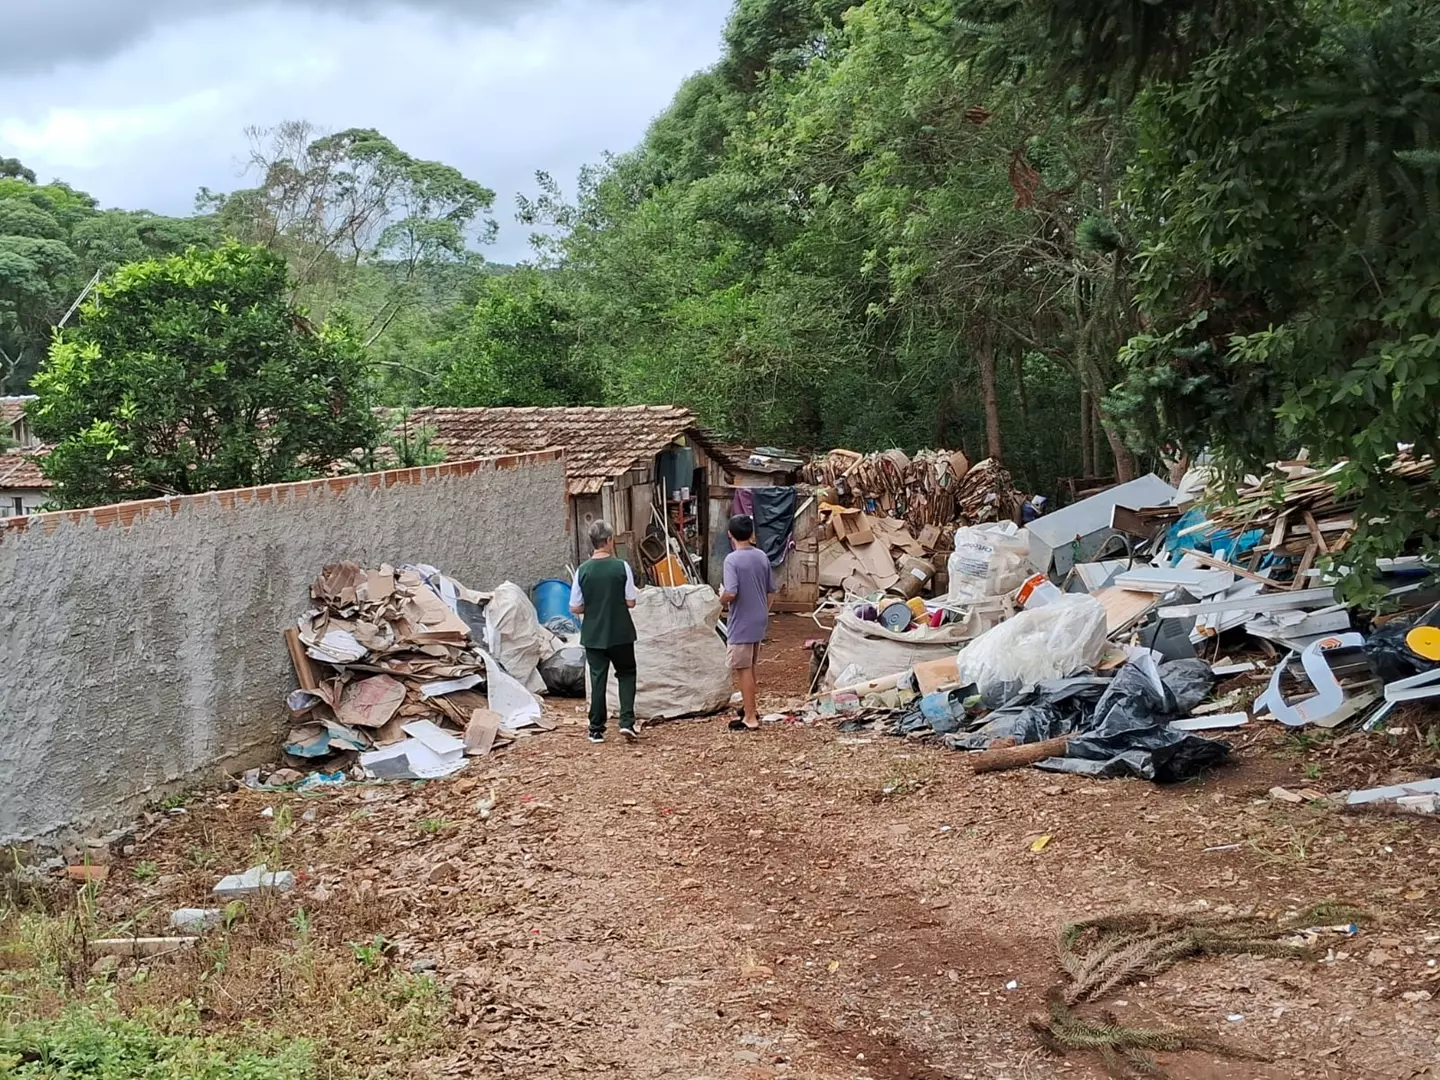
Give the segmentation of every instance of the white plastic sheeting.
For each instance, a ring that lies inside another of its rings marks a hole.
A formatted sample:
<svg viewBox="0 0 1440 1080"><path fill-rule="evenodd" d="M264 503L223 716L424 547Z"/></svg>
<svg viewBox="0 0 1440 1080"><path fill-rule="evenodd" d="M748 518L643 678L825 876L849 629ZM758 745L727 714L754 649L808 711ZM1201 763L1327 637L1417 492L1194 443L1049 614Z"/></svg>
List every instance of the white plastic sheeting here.
<svg viewBox="0 0 1440 1080"><path fill-rule="evenodd" d="M540 625L536 610L524 591L513 583L505 582L495 589L485 609L485 647L513 677L533 694L546 693L546 685L536 669L556 651L555 636Z"/></svg>
<svg viewBox="0 0 1440 1080"><path fill-rule="evenodd" d="M1067 595L1055 603L1024 611L981 635L961 655L959 665L962 684L976 684L983 696L1005 698L1034 689L1040 682L1069 677L1100 662L1107 648L1107 613L1102 603L1089 596Z"/></svg>

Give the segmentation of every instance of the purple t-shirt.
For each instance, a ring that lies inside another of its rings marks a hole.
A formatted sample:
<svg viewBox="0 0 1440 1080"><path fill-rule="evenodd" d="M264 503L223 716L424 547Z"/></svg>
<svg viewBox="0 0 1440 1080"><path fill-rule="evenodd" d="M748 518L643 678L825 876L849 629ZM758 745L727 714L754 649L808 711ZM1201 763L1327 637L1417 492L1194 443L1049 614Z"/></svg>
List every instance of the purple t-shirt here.
<svg viewBox="0 0 1440 1080"><path fill-rule="evenodd" d="M734 596L729 606L728 641L732 644L758 644L764 640L768 622L768 595L777 592L769 559L759 548L748 547L735 549L725 559L723 571L723 591Z"/></svg>

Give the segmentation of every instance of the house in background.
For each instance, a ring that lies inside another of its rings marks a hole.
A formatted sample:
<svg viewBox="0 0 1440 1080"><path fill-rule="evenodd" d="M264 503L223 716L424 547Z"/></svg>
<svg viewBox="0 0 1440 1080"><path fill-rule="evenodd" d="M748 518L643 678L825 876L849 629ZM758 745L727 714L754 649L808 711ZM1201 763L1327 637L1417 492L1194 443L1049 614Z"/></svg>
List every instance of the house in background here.
<svg viewBox="0 0 1440 1080"><path fill-rule="evenodd" d="M52 484L42 473L38 461L46 450L34 436L25 414L25 407L36 398L28 397L0 397L0 452L0 518L34 513L47 503Z"/></svg>
<svg viewBox="0 0 1440 1080"><path fill-rule="evenodd" d="M429 430L433 446L450 461L551 449L564 450L571 552L576 566L589 555L588 529L599 517L610 522L616 533L617 550L641 575L666 553L657 517L663 512L669 536L682 535L699 579L719 588L726 526L739 488L794 487L799 468L755 456L748 450L728 444L699 426L690 410L675 406L547 408L414 408L404 422L411 431ZM794 545L777 571L777 610L812 611L818 599L818 508L805 492L796 492Z"/></svg>

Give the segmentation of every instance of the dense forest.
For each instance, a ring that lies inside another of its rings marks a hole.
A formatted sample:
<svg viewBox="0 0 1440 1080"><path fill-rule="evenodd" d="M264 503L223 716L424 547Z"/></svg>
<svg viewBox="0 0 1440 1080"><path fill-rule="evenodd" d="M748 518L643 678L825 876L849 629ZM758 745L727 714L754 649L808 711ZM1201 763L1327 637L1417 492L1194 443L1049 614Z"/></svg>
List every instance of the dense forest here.
<svg viewBox="0 0 1440 1080"><path fill-rule="evenodd" d="M1228 473L1308 447L1316 457L1350 456L1374 511L1394 517L1393 535L1435 527L1386 486L1382 463L1401 441L1432 452L1440 426L1430 400L1440 378L1440 4L1432 0L737 0L718 64L689 78L639 146L587 168L576 185L544 175L517 215L536 235L533 265L493 268L479 253L495 232L493 193L446 165L417 160L373 130L323 134L300 122L251 133L254 188L200 196L195 217L178 220L106 210L62 184L39 185L17 161L0 170L0 340L11 393L33 372L55 324L92 276L131 260L232 237L282 254L296 295L316 318L344 319L367 353L375 401L397 404L686 403L722 432L757 443L813 448L941 445L1002 457L1027 489L1049 491L1061 477L1129 476L1169 456L1208 450Z"/></svg>

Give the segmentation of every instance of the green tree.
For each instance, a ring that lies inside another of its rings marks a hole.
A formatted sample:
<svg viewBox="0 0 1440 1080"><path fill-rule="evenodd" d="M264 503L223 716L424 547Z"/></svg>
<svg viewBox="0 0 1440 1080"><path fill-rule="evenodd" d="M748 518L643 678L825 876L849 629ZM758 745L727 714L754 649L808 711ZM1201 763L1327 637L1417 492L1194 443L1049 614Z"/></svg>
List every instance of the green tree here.
<svg viewBox="0 0 1440 1080"><path fill-rule="evenodd" d="M228 194L201 191L196 206L215 215L223 232L281 253L288 259L297 299L322 317L338 306L351 311L368 348L417 308L457 301L456 286L483 262L476 247L493 241L497 227L490 215L495 193L444 163L416 159L374 129L353 129L326 135L305 121L290 121L271 128L248 129L251 145L250 170L257 186Z"/></svg>
<svg viewBox="0 0 1440 1080"><path fill-rule="evenodd" d="M62 185L36 186L33 174L14 161L11 168L0 169L0 281L0 389L10 393L21 388L38 363L53 319L57 318L79 263L67 242L71 224L79 212L94 205Z"/></svg>
<svg viewBox="0 0 1440 1080"><path fill-rule="evenodd" d="M1360 494L1355 538L1342 557L1357 566L1401 550L1418 535L1431 550L1440 545L1440 521L1386 472L1400 443L1432 455L1440 449L1440 422L1432 403L1440 377L1440 74L1440 4L1430 0L1359 4L1349 0L1174 0L1162 4L1136 0L958 0L955 39L966 57L996 59L1003 40L1006 61L985 67L994 83L1023 79L1032 97L1061 88L1105 129L1134 132L1119 197L1085 231L1091 246L1112 253L1111 283L1135 313L1136 325L1112 327L1095 349L1117 340L1119 367L1107 407L1138 444L1172 439L1188 450L1211 449L1224 475L1232 479L1305 448L1318 460L1349 459L1340 482Z"/></svg>
<svg viewBox="0 0 1440 1080"><path fill-rule="evenodd" d="M0 162L0 392L22 391L45 355L54 326L65 316L95 275L108 273L129 262L182 251L191 245L212 245L215 237L207 219L175 219L142 212L99 211L93 198L60 182L38 186L32 171L12 159Z"/></svg>
<svg viewBox="0 0 1440 1080"><path fill-rule="evenodd" d="M559 406L597 404L603 399L602 375L577 355L577 339L573 316L542 275L532 270L483 280L466 324L454 338L443 341L434 352L452 357L441 378L436 402L456 406Z"/></svg>
<svg viewBox="0 0 1440 1080"><path fill-rule="evenodd" d="M1110 207L1127 163L1128 129L1099 127L1014 83L984 85L957 52L968 40L949 0L867 0L862 4L743 0L735 8L721 62L687 81L639 148L584 171L573 205L549 182L521 209L524 219L546 226L539 249L575 316L579 353L606 376L611 401L683 401L716 427L746 440L865 449L943 443L977 456L1000 452L1026 485L1047 490L1059 476L1097 472L1091 441L1077 437L1120 374L1114 354L1135 326L1114 253L1080 243L1080 224ZM1107 468L1132 466L1120 429L1107 412L1096 427Z"/></svg>
<svg viewBox="0 0 1440 1080"><path fill-rule="evenodd" d="M344 323L312 326L289 300L285 261L273 253L231 242L217 249L127 265L101 283L81 310L79 323L59 334L34 385L40 399L30 409L37 435L56 446L43 465L60 504L75 506L280 482L323 474L337 461L375 448L379 427L367 400L367 368L359 341Z"/></svg>

